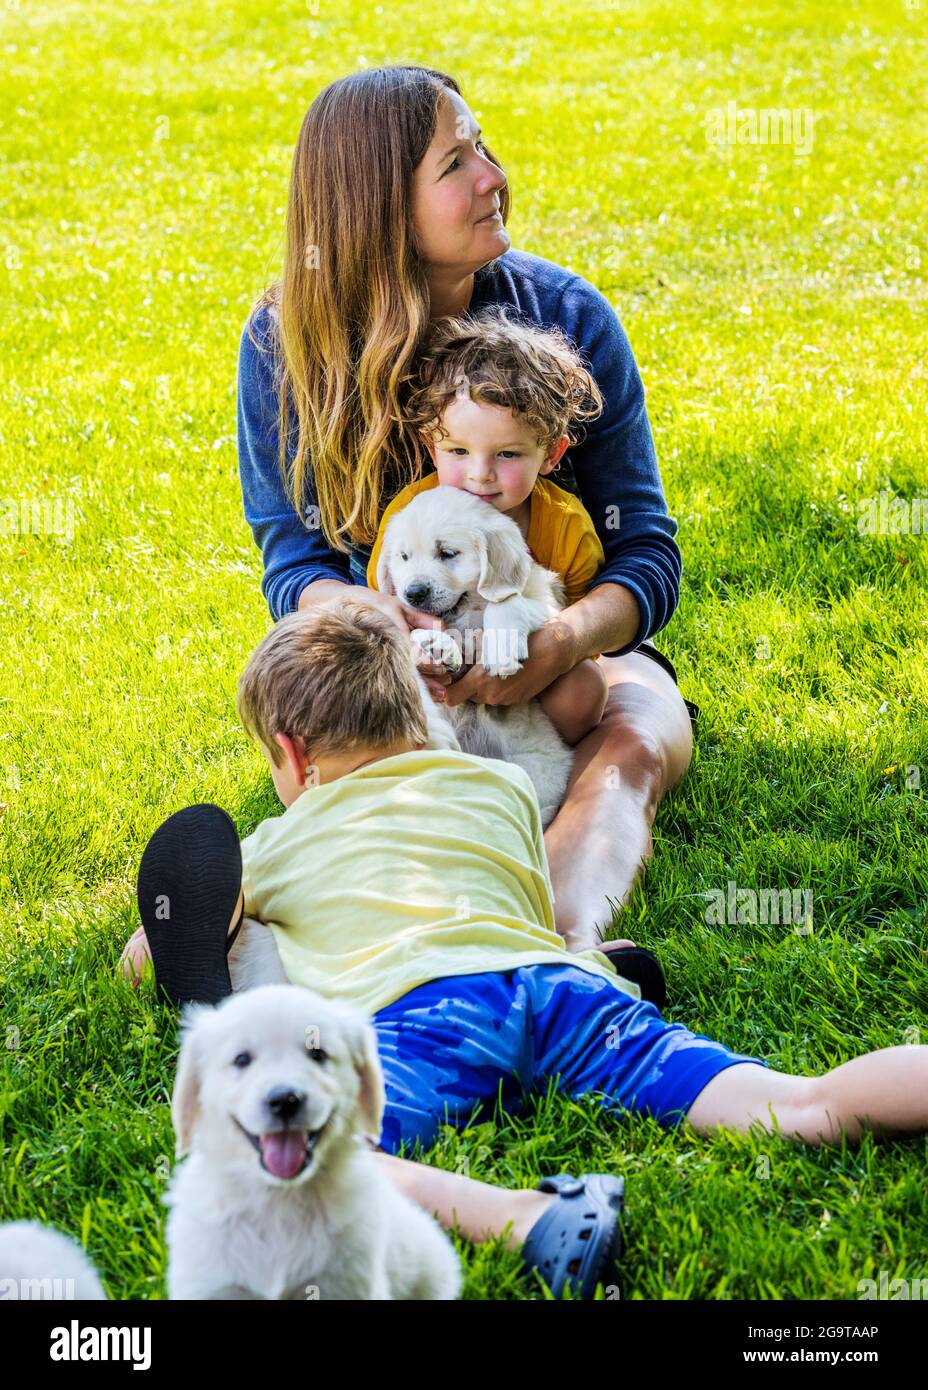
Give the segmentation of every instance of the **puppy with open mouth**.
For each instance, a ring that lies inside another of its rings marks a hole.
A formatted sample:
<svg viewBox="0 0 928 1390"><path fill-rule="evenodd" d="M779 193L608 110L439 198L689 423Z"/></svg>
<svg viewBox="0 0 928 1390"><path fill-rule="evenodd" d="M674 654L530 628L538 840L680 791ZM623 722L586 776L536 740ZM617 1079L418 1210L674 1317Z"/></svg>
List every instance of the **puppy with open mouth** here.
<svg viewBox="0 0 928 1390"><path fill-rule="evenodd" d="M189 1155L176 1171L167 1196L168 1287L170 1299L339 1299L378 1300L455 1299L460 1291L459 1262L449 1240L431 1218L390 1183L374 1161L366 1139L378 1140L385 1097L374 1032L360 1012L292 985L269 985L232 996L217 1007L191 1006L186 1012L172 1107L179 1156Z"/></svg>

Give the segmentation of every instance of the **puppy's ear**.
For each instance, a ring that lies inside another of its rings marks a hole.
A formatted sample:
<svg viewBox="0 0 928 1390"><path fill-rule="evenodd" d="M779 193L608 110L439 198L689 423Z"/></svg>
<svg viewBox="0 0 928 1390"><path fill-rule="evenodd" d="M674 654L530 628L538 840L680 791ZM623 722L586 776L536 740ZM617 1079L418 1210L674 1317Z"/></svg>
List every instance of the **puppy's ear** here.
<svg viewBox="0 0 928 1390"><path fill-rule="evenodd" d="M385 533L376 568L376 586L380 592L394 596L396 592L390 573L389 563L390 555L390 548L387 542L387 537Z"/></svg>
<svg viewBox="0 0 928 1390"><path fill-rule="evenodd" d="M360 1084L357 1109L357 1124L360 1131L379 1144L386 1098L375 1030L365 1017L350 1006L340 1001L335 1004Z"/></svg>
<svg viewBox="0 0 928 1390"><path fill-rule="evenodd" d="M524 541L515 523L506 518L508 524L498 526L488 532L480 531L477 537L481 565L477 588L478 595L488 602L499 602L521 594L528 580L532 562Z"/></svg>
<svg viewBox="0 0 928 1390"><path fill-rule="evenodd" d="M194 1004L185 1006L182 1019L181 1045L172 1098L172 1121L176 1137L176 1157L181 1158L190 1150L193 1132L200 1113L200 1098L202 1055L202 1036L204 1016L214 1013L211 1006Z"/></svg>
<svg viewBox="0 0 928 1390"><path fill-rule="evenodd" d="M356 1049L353 1050L356 1068L360 1082L360 1089L358 1105L358 1120L362 1133L371 1137L376 1143L380 1142L384 1110L386 1101L382 1070L378 1053L376 1032L371 1024L364 1022L358 1029Z"/></svg>

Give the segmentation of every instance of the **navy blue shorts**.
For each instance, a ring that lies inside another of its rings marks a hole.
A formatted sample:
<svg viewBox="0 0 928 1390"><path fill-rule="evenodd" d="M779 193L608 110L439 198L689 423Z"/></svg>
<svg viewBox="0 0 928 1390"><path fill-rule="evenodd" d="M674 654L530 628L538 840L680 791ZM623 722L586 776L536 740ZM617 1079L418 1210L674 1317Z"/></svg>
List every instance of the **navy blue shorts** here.
<svg viewBox="0 0 928 1390"><path fill-rule="evenodd" d="M531 965L512 970L439 978L414 989L373 1015L387 1095L380 1147L391 1153L419 1139L425 1148L431 1146L442 1123L463 1127L471 1118L492 1111L499 1097L504 1109L517 1113L528 1094L545 1091L551 1079L566 1095L597 1094L608 1111L649 1114L668 1129L680 1123L704 1086L725 1067L744 1062L768 1065L663 1019L653 1004L637 1000L607 980L575 965Z"/></svg>

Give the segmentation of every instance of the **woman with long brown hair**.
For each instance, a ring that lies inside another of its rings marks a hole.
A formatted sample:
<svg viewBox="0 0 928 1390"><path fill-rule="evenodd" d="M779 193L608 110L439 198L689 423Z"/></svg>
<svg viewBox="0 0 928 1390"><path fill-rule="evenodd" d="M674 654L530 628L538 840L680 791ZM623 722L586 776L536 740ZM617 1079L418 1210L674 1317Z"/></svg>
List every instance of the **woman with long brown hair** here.
<svg viewBox="0 0 928 1390"><path fill-rule="evenodd" d="M611 689L602 721L577 745L566 800L545 834L560 933L571 951L600 945L614 905L624 905L651 847L651 828L658 803L689 767L692 747L691 716L670 663L649 639L669 621L678 599L681 562L661 485L639 372L626 336L611 306L592 284L542 258L508 249L509 186L452 77L420 66L368 69L334 81L317 95L304 118L293 158L283 276L262 297L241 335L238 398L239 458L245 513L265 562L262 586L273 619L347 592L378 607L406 631L440 622L364 585L366 566L381 514L395 493L422 473L428 456L403 416L404 386L413 375L418 350L435 318L508 303L537 324L561 326L588 358L606 407L579 447L567 453L555 478L580 496L603 545L606 562L587 594L532 636L523 670L505 681L490 678L479 663L455 683L442 668L421 668L436 699L523 704L584 658L596 652Z"/></svg>

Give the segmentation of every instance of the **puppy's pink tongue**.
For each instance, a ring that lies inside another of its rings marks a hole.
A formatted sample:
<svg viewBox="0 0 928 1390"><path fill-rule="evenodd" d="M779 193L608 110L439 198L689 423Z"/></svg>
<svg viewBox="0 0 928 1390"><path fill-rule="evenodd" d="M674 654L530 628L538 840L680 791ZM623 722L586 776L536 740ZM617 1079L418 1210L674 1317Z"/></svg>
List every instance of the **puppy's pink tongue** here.
<svg viewBox="0 0 928 1390"><path fill-rule="evenodd" d="M306 1133L301 1131L285 1131L265 1134L260 1136L260 1146L263 1164L270 1173L283 1179L288 1179L297 1175L302 1168L306 1154L307 1138Z"/></svg>

